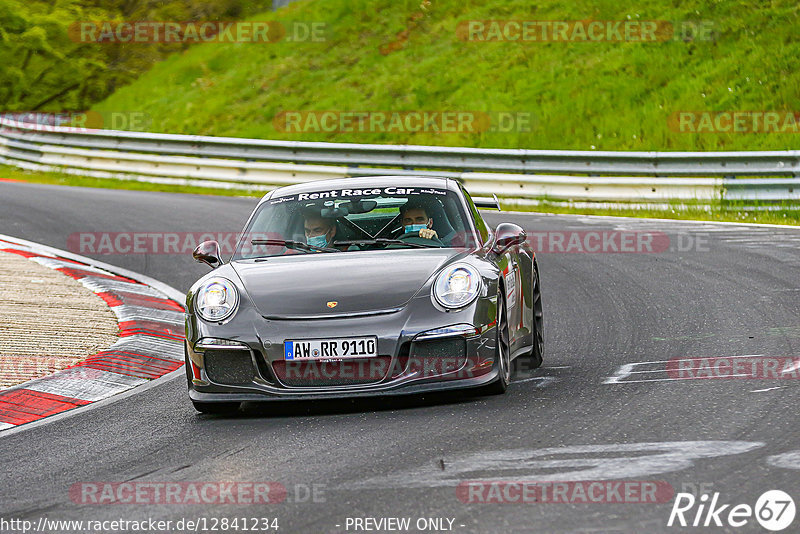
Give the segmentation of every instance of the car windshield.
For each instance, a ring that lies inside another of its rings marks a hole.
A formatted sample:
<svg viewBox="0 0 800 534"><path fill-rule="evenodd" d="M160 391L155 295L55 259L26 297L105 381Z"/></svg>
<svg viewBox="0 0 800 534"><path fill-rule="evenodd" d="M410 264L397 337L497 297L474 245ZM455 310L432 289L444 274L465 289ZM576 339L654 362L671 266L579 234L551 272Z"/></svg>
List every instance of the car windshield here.
<svg viewBox="0 0 800 534"><path fill-rule="evenodd" d="M378 187L324 190L275 197L260 204L237 246L233 260L297 254L304 254L409 248L459 248L474 247L477 241L456 193L442 189L418 187Z"/></svg>

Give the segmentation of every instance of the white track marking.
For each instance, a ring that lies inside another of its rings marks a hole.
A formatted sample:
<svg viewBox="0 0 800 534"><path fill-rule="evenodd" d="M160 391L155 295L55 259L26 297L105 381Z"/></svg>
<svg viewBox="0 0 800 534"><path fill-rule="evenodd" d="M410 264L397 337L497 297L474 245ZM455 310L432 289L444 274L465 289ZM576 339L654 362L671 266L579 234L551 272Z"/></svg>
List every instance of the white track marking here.
<svg viewBox="0 0 800 534"><path fill-rule="evenodd" d="M800 369L800 359L798 359L794 364L792 367L787 368L783 370L781 374L784 374L793 372L799 369Z"/></svg>
<svg viewBox="0 0 800 534"><path fill-rule="evenodd" d="M797 450L770 456L766 459L766 464L775 467L798 470L800 470L800 450Z"/></svg>
<svg viewBox="0 0 800 534"><path fill-rule="evenodd" d="M167 310L161 310L139 306L127 305L121 305L110 308L117 316L120 322L135 321L135 320L146 321L155 321L169 323L175 325L183 325L185 322L185 314L182 312Z"/></svg>
<svg viewBox="0 0 800 534"><path fill-rule="evenodd" d="M127 390L142 384L149 382L149 380L116 373L88 368L76 367L57 372L53 375L27 383L25 389L48 393L86 401L94 402Z"/></svg>
<svg viewBox="0 0 800 534"><path fill-rule="evenodd" d="M79 280L83 285L95 293L106 292L113 292L117 291L122 292L132 293L145 296L150 296L160 298L168 298L165 294L149 286L127 282L94 277L86 277Z"/></svg>
<svg viewBox="0 0 800 534"><path fill-rule="evenodd" d="M503 479L549 481L605 480L644 477L683 470L692 467L695 460L746 453L764 446L763 442L725 441L686 441L682 442L667 442L573 446L533 449L486 450L463 454L454 454L453 458L433 459L429 464L386 475L373 477L344 486L349 489L382 488L443 487L455 486L464 481L494 481ZM442 461L445 469L433 468L434 463Z"/></svg>
<svg viewBox="0 0 800 534"><path fill-rule="evenodd" d="M539 381L541 382L534 387L543 388L552 383L558 381L558 378L545 376L543 377L531 377L519 380L514 380L511 384L516 384L523 383L531 381Z"/></svg>
<svg viewBox="0 0 800 534"><path fill-rule="evenodd" d="M692 358L683 358L671 360L664 360L630 363L621 365L614 375L606 378L603 383L604 384L633 383L667 381L692 380L697 379L694 377L672 378L656 378L640 380L623 380L631 375L657 372L668 373L667 368L654 370L636 371L634 370L636 366L657 364L666 364L670 362L687 361L694 361L705 357L696 357ZM718 357L729 359L762 357L765 355L759 354L745 355ZM729 375L732 376L749 376L747 375Z"/></svg>
<svg viewBox="0 0 800 534"><path fill-rule="evenodd" d="M39 264L52 269L59 269L64 268L79 269L83 271L91 272L103 275L114 275L110 272L90 265L77 264L70 261L58 260L60 259L45 257L37 257L36 256L28 258L28 259Z"/></svg>
<svg viewBox="0 0 800 534"><path fill-rule="evenodd" d="M113 345L106 350L111 351L127 351L148 356L155 356L161 358L166 358L177 361L184 361L183 341L158 338L152 336L140 335L134 335L121 338Z"/></svg>
<svg viewBox="0 0 800 534"><path fill-rule="evenodd" d="M775 386L777 387L773 387L767 388L754 390L750 391L752 393L765 392L784 388L786 386Z"/></svg>

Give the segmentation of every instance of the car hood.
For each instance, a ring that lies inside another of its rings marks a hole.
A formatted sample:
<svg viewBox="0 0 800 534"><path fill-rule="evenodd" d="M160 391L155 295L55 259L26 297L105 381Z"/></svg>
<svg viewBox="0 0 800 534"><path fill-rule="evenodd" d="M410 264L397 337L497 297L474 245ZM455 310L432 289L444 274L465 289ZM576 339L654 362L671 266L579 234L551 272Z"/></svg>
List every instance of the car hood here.
<svg viewBox="0 0 800 534"><path fill-rule="evenodd" d="M428 279L446 265L466 254L455 249L412 249L398 250L310 254L273 257L262 260L238 260L230 264L239 277L252 302L262 316L276 318L331 316L386 311L404 306L423 286Z"/></svg>

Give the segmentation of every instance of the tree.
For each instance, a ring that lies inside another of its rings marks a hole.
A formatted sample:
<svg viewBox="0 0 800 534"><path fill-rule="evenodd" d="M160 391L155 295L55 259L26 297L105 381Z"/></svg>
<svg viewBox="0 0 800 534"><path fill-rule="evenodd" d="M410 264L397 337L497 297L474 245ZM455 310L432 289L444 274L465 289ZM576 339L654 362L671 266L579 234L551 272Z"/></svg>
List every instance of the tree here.
<svg viewBox="0 0 800 534"><path fill-rule="evenodd" d="M81 22L99 22L235 20L269 8L269 0L54 0L0 0L0 111L83 111L124 84L129 83L159 60L190 45L185 43L125 43L119 42L103 43L83 41L75 28Z"/></svg>

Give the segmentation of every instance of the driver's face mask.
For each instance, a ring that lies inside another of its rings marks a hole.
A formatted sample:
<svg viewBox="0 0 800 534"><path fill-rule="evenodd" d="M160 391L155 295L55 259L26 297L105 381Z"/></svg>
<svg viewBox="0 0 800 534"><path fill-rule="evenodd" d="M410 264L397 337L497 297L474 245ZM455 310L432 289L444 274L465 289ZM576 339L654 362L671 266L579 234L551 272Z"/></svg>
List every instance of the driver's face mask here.
<svg viewBox="0 0 800 534"><path fill-rule="evenodd" d="M427 226L426 224L412 224L410 225L405 225L405 232L408 233L417 233L422 230L428 227Z"/></svg>
<svg viewBox="0 0 800 534"><path fill-rule="evenodd" d="M323 235L308 237L307 240L307 244L313 246L317 247L324 248L328 246L327 238L327 234L321 234Z"/></svg>

